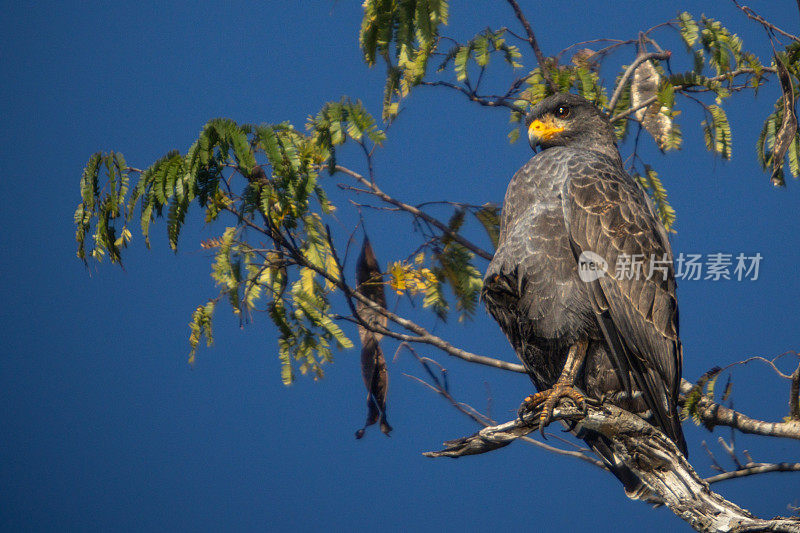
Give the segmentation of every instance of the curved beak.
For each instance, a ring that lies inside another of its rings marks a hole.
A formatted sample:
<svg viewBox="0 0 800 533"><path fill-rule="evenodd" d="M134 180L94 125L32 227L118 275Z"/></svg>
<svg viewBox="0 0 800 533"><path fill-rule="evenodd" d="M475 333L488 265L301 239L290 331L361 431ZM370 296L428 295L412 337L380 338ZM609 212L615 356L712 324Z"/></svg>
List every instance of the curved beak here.
<svg viewBox="0 0 800 533"><path fill-rule="evenodd" d="M551 115L547 115L539 119L533 120L528 127L528 136L531 147L535 148L542 143L548 141L555 135L563 131L564 127L556 123L555 119Z"/></svg>

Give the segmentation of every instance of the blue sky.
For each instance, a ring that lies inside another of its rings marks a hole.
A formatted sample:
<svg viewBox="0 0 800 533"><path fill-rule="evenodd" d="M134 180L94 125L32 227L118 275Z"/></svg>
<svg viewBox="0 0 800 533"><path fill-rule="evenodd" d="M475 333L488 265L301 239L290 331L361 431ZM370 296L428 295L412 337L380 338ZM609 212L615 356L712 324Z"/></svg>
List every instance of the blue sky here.
<svg viewBox="0 0 800 533"><path fill-rule="evenodd" d="M78 201L78 177L90 153L119 149L133 166L146 166L172 148L186 150L208 118L224 116L243 122L291 122L300 126L327 101L349 94L378 115L384 70L363 65L357 43L359 2L287 1L227 6L204 3L140 3L135 5L41 3L0 7L8 28L0 37L0 68L2 225L0 271L6 283L0 318L4 340L0 362L0 530L245 530L388 529L440 530L519 529L618 531L689 529L670 513L627 500L613 478L575 460L558 457L519 443L487 455L453 461L424 459L419 453L474 430L472 423L401 373L422 374L406 355L390 363L389 419L396 431L387 439L373 429L359 442L352 437L365 415L357 351L340 353L322 381L301 378L289 388L281 385L275 333L264 316L242 330L225 307L217 312L215 347L201 350L194 369L186 363L188 323L193 308L215 293L200 240L221 233L221 228L189 223L179 254L169 252L163 226L155 226L151 252L136 234L124 270L106 264L86 269L75 256L72 216ZM676 253L762 253L759 281L682 282L679 291L686 378L693 380L714 365L798 349L800 276L796 226L800 184L790 179L786 190L775 190L756 164L753 141L778 92L772 83L755 99L749 94L735 97L729 112L734 134L734 160L716 161L702 146L698 112L690 108L681 115L685 144L680 153L663 156L649 145L642 154L661 173L679 217L673 243ZM532 155L526 143L507 144L507 113L474 107L455 95L421 87L410 99L375 162L382 188L412 203L432 199L501 202L509 177ZM545 51L552 53L575 41L600 37L627 38L686 9L719 17L745 39L745 45L766 58L769 50L762 31L725 2L633 3L523 2ZM448 367L453 394L483 410L490 396L493 416L509 418L532 386L523 377L471 366L424 349ZM716 490L763 517L787 513L786 503L799 504L798 476L775 474L716 485ZM788 387L763 368L751 365L734 373L734 406L753 416L777 419L787 414ZM473 324L426 325L471 351L513 360L514 356L495 324L480 309ZM453 3L448 34L463 39L486 27L514 23L505 2ZM411 221L368 212L367 223L380 261L403 257L414 248ZM793 460L800 451L798 442L774 442L738 435L737 449L749 449L757 461ZM728 431L711 434L685 423L691 458L702 474L711 475L700 441L705 439L726 466L715 438ZM755 10L792 30L799 18L794 1L753 3ZM348 232L356 218L342 207L337 231ZM615 65L630 61L627 51L614 57ZM331 191L344 177L325 178ZM363 170L362 162L352 157L347 164ZM500 80L512 75L498 65Z"/></svg>

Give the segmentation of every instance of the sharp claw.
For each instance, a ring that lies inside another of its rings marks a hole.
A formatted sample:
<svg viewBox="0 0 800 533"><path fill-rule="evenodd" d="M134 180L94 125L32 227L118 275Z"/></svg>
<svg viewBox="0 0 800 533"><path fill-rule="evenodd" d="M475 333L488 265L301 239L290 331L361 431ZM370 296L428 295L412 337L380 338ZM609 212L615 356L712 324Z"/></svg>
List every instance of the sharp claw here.
<svg viewBox="0 0 800 533"><path fill-rule="evenodd" d="M569 398L585 416L588 412L588 408L585 398L571 386L563 383L557 383L553 388L533 395L526 398L518 411L518 416L524 421L527 414L538 406L542 404L542 410L539 416L539 430L542 437L546 439L544 429L549 425L552 420L553 411L563 398Z"/></svg>
<svg viewBox="0 0 800 533"><path fill-rule="evenodd" d="M534 409L539 405L547 398L547 394L538 393L533 395L526 397L522 404L518 410L518 416L524 423L526 420L526 416L530 411Z"/></svg>

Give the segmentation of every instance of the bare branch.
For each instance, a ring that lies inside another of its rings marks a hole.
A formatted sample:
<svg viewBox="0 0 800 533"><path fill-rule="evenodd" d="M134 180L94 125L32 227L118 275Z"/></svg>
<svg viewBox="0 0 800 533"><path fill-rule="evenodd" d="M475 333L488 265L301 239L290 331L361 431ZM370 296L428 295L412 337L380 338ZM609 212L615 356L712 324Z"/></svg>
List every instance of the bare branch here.
<svg viewBox="0 0 800 533"><path fill-rule="evenodd" d="M717 482L770 472L795 472L800 471L800 463L748 463L739 469L719 474L705 479L707 483L712 484Z"/></svg>
<svg viewBox="0 0 800 533"><path fill-rule="evenodd" d="M490 97L485 95L483 96L477 94L476 89L470 89L466 87L440 80L432 82L428 81L419 82L421 86L438 87L446 87L460 92L472 101L487 107L505 107L522 114L526 113L524 109L507 100L514 91L514 84L509 90L507 94L502 96Z"/></svg>
<svg viewBox="0 0 800 533"><path fill-rule="evenodd" d="M609 119L612 123L616 121L626 117L631 114L643 108L647 107L651 104L656 101L658 97L656 95L642 102L638 105L630 108L617 114L613 116ZM676 90L678 87L676 85Z"/></svg>
<svg viewBox="0 0 800 533"><path fill-rule="evenodd" d="M737 0L732 0L736 7L748 16L747 17L757 22L769 30L776 32L799 43L800 41L800 37L796 36L785 31L771 23L756 13L749 7L740 5Z"/></svg>
<svg viewBox="0 0 800 533"><path fill-rule="evenodd" d="M718 439L719 444L720 444L729 456L734 464L735 464L737 469L743 468L743 466L740 462L735 452L735 448L734 443L732 438L730 444L727 443L724 438L720 436Z"/></svg>
<svg viewBox="0 0 800 533"><path fill-rule="evenodd" d="M335 169L356 179L360 183L368 188L370 193L384 201L401 209L417 217L434 226L445 234L477 255L491 262L493 255L467 240L457 233L452 231L449 227L437 219L429 215L416 207L404 203L390 196L384 192L374 183L372 183L363 176L354 171L340 165L336 165Z"/></svg>
<svg viewBox="0 0 800 533"><path fill-rule="evenodd" d="M794 351L787 351L775 357L771 360L761 356L753 356L743 360L731 363L720 370L723 371L738 365L746 365L751 362L758 361L766 364L780 377L787 380L791 380L792 376L784 373L779 369L775 363L779 359L787 355L793 355L800 358L800 354Z"/></svg>
<svg viewBox="0 0 800 533"><path fill-rule="evenodd" d="M583 428L601 433L613 443L614 455L636 474L651 493L647 496L659 498L678 516L700 531L773 531L800 532L800 520L784 518L762 520L710 490L708 483L699 477L691 465L668 437L639 417L611 405L605 404L598 406L589 406L586 416L576 409L560 406L554 412L555 418L575 421ZM423 454L429 457L457 457L488 452L503 446L537 429L537 416L532 416L530 424L518 419L499 425L485 428L471 436L447 442L444 450Z"/></svg>
<svg viewBox="0 0 800 533"><path fill-rule="evenodd" d="M431 376L434 380L434 384L428 383L417 377L405 374L408 377L417 381L446 399L450 402L452 406L485 428L497 423L489 417L479 412L471 406L463 402L458 401L446 390L441 385L435 377ZM607 471L607 469L603 462L582 452L573 450L567 450L555 447L526 436L521 436L520 439L527 443L556 454L574 457L582 460ZM411 346L406 344L405 346L420 363L430 374L430 370L426 365L423 359L415 352Z"/></svg>
<svg viewBox="0 0 800 533"><path fill-rule="evenodd" d="M553 92L557 92L557 88L549 72L546 67L546 58L539 47L534 33L530 24L522 12L521 8L516 0L506 0L514 11L515 15L522 25L527 35L527 40L535 54L538 63L541 68L542 74L548 85Z"/></svg>
<svg viewBox="0 0 800 533"><path fill-rule="evenodd" d="M570 50L576 47L605 42L612 43L611 45L607 46L601 50L594 52L593 56L606 53L614 48L638 42L634 39L625 41L617 39L605 38L597 38L599 39L594 39L577 42L563 49L556 54L556 60L560 61L561 57Z"/></svg>
<svg viewBox="0 0 800 533"><path fill-rule="evenodd" d="M712 461L711 468L718 471L723 473L727 471L720 465L716 459L715 455L713 453L709 448L705 440L701 441L702 446L711 460Z"/></svg>
<svg viewBox="0 0 800 533"><path fill-rule="evenodd" d="M793 420L786 422L769 422L757 420L714 402L706 397L702 397L697 403L697 413L703 423L710 429L718 425L731 427L745 433L767 436L788 438L800 440L800 420ZM685 379L681 381L680 390L684 399L694 386Z"/></svg>
<svg viewBox="0 0 800 533"><path fill-rule="evenodd" d="M427 344L440 349L449 355L456 357L465 361L519 373L526 373L523 365L492 358L476 354L457 348L446 341L430 333L422 327L387 310L379 307L374 302L364 299L368 305L375 305L379 312L387 316L390 320L417 334L411 335L399 333L383 328L378 328L376 331L392 338L403 341Z"/></svg>

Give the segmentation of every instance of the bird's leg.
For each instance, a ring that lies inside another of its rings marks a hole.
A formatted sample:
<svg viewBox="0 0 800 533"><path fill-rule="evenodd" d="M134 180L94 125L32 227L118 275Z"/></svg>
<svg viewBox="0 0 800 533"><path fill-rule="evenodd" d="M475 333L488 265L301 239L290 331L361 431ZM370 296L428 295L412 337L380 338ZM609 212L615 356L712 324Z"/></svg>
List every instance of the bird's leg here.
<svg viewBox="0 0 800 533"><path fill-rule="evenodd" d="M578 408L585 411L586 405L583 395L572 386L585 360L588 345L588 341L579 341L570 347L564 367L560 376L552 388L535 394L526 398L519 410L520 418L524 418L525 413L542 405L542 409L539 420L539 428L543 435L544 428L550 423L553 411L562 398L570 398Z"/></svg>

